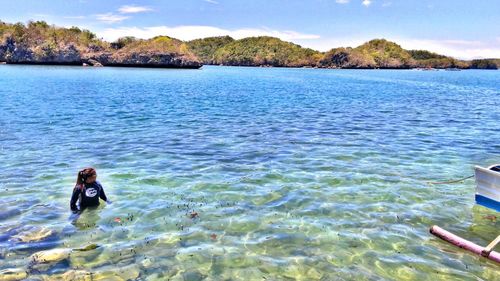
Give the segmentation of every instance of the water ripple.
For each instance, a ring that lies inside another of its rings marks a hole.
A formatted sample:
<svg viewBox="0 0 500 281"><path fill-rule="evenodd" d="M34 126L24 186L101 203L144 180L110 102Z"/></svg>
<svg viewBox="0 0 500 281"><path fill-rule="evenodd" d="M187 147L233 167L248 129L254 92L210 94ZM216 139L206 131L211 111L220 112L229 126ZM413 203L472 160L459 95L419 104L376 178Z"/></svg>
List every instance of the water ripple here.
<svg viewBox="0 0 500 281"><path fill-rule="evenodd" d="M483 246L498 234L499 220L490 218L491 211L473 204L473 181L449 185L431 186L428 181L457 178L471 174L473 165L499 162L499 71L438 72L240 68L232 67L205 67L201 70L178 71L154 69L85 69L73 67L21 66L0 66L0 192L0 270L21 268L34 278L74 276L91 273L99 278L203 280L494 280L498 275L497 265L439 241L428 234L428 227L436 223ZM112 204L85 211L78 219L70 215L68 203L77 170L86 166L94 166ZM53 248L81 248L96 243L98 248L87 251L76 251L60 262L37 265L28 263L30 254ZM35 242L18 241L19 233L49 228L54 234Z"/></svg>

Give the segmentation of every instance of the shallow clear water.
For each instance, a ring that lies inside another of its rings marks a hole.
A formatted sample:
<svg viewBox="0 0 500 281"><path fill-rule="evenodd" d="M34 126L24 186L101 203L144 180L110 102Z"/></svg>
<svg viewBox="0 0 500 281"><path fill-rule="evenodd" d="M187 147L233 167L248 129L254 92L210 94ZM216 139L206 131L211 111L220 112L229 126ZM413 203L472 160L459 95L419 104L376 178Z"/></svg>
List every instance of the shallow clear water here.
<svg viewBox="0 0 500 281"><path fill-rule="evenodd" d="M484 246L499 234L500 220L497 213L474 204L474 181L432 186L428 182L471 176L473 166L500 163L500 71L427 72L411 71L204 67L200 70L179 70L26 66L1 65L0 75L0 270L19 268L28 272L31 278L65 277L92 272L94 279L193 280L494 280L500 272L497 264L455 248L429 234L429 226L436 224ZM80 217L70 216L69 200L77 171L86 166L94 166L112 204L85 211ZM100 247L89 251L73 251L68 258L53 263L35 264L29 256L43 250L84 247L93 243ZM41 232L51 232L38 241L22 242L22 234Z"/></svg>

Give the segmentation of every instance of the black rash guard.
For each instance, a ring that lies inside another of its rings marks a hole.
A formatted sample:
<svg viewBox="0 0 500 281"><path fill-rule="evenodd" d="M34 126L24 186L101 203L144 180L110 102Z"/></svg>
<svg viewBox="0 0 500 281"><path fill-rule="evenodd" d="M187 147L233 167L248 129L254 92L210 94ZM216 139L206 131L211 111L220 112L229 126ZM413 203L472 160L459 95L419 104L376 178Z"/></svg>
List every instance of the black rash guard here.
<svg viewBox="0 0 500 281"><path fill-rule="evenodd" d="M86 207L91 206L95 206L99 205L99 198L103 199L104 201L108 201L102 186L99 182L95 181L94 183L85 183L83 190L79 187L74 188L70 203L71 210L78 210L76 203L80 197L80 203L79 205L81 211Z"/></svg>

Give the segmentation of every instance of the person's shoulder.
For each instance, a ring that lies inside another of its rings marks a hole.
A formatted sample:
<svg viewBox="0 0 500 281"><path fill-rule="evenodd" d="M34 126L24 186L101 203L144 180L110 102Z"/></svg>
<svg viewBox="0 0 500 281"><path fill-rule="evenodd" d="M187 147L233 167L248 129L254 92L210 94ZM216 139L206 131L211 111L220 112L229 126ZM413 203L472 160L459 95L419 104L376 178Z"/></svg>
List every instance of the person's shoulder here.
<svg viewBox="0 0 500 281"><path fill-rule="evenodd" d="M95 181L95 184L100 187L102 188L102 184L98 181Z"/></svg>

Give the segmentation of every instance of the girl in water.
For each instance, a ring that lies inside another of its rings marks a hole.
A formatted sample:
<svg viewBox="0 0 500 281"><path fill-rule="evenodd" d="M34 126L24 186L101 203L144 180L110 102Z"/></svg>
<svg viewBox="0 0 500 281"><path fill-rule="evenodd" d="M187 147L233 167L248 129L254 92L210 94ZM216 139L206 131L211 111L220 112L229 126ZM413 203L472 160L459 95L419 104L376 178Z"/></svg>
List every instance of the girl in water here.
<svg viewBox="0 0 500 281"><path fill-rule="evenodd" d="M110 203L106 196L102 186L96 179L97 176L95 168L86 168L78 172L77 180L71 197L70 204L71 210L74 212L80 211L87 207L92 206L99 206L99 197L108 203ZM79 209L76 203L79 199Z"/></svg>

